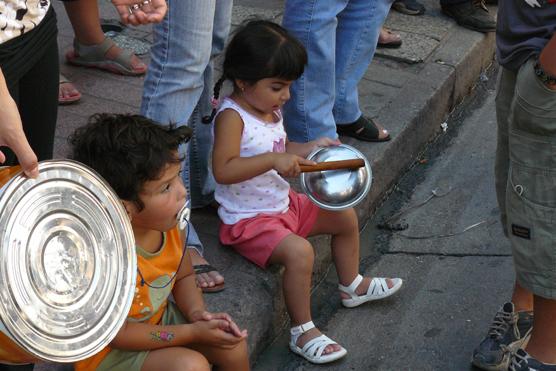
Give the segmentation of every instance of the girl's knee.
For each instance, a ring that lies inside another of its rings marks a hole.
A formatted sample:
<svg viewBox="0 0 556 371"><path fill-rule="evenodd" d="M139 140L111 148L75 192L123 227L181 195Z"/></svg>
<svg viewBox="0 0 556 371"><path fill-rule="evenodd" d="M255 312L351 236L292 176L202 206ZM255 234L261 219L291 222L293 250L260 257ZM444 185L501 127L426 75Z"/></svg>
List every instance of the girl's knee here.
<svg viewBox="0 0 556 371"><path fill-rule="evenodd" d="M212 370L208 361L201 353L194 351L189 350L186 352L181 352L176 358L174 363L176 366L175 370L186 371L207 371Z"/></svg>
<svg viewBox="0 0 556 371"><path fill-rule="evenodd" d="M302 240L297 243L289 248L286 254L286 258L284 263L285 269L306 270L312 270L313 265L314 261L314 251L312 245L306 240Z"/></svg>

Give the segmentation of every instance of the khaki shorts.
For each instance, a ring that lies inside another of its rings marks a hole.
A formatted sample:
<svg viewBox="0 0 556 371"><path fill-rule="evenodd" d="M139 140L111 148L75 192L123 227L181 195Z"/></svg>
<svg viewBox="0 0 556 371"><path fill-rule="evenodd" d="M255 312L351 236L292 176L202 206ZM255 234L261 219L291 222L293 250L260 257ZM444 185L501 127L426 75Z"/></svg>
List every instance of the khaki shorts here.
<svg viewBox="0 0 556 371"><path fill-rule="evenodd" d="M149 353L149 351L125 351L116 349L112 349L96 370L99 371L140 371L143 364ZM186 321L176 304L169 300L161 321L161 325L174 325L188 323Z"/></svg>
<svg viewBox="0 0 556 371"><path fill-rule="evenodd" d="M511 242L517 282L534 294L551 299L556 299L556 92L547 88L534 74L534 58L522 65L517 75L507 71L503 71L499 85L508 91L499 92L497 99L497 112L500 104L510 108L507 117L508 130L507 140L509 160L505 193L506 229ZM514 84L508 84L513 79ZM512 85L516 88L510 91Z"/></svg>

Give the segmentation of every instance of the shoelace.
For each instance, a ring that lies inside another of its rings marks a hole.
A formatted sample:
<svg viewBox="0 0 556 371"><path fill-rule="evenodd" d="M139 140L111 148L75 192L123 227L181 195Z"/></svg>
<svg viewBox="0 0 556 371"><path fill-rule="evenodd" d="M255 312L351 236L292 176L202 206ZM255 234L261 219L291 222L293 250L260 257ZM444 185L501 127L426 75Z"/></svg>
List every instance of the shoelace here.
<svg viewBox="0 0 556 371"><path fill-rule="evenodd" d="M488 335L497 339L503 336L508 330L512 320L512 313L504 312L505 311L500 311L496 313L496 314L492 324L491 324Z"/></svg>
<svg viewBox="0 0 556 371"><path fill-rule="evenodd" d="M478 8L480 8L487 12L488 12L488 8L486 7L485 0L473 0L473 5Z"/></svg>
<svg viewBox="0 0 556 371"><path fill-rule="evenodd" d="M514 353L511 358L511 362L508 369L510 371L516 371L520 370L522 365L528 366L528 362L526 357L521 355L517 353ZM527 371L529 369L527 366Z"/></svg>

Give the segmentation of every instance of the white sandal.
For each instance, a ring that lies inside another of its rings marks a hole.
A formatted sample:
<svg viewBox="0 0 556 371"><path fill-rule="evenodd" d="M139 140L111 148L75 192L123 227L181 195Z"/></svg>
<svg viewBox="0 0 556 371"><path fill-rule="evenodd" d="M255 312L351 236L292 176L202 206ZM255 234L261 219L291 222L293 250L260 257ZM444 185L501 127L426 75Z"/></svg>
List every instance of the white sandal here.
<svg viewBox="0 0 556 371"><path fill-rule="evenodd" d="M388 286L387 279L378 277L373 278L370 283L366 294L362 295L358 295L355 290L363 280L363 278L359 273L352 283L348 286L338 285L339 290L349 295L351 298L342 299L342 303L344 306L349 308L358 306L366 302L385 298L392 295L401 288L403 281L399 278L392 278L393 285L390 289Z"/></svg>
<svg viewBox="0 0 556 371"><path fill-rule="evenodd" d="M312 321L306 323L295 327L290 328L291 339L289 345L292 352L296 353L310 362L317 364L322 364L331 362L339 359L345 356L347 352L345 348L341 347L341 349L332 353L326 354L322 354L328 345L338 344L325 335L319 336L310 340L301 348L296 344L299 337L304 333L315 327Z"/></svg>

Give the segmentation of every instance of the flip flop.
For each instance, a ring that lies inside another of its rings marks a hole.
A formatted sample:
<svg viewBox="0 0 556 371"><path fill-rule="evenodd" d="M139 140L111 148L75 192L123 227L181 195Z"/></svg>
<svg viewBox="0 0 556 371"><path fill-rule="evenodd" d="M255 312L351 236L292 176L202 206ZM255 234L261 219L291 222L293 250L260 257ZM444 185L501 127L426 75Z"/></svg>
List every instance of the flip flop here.
<svg viewBox="0 0 556 371"><path fill-rule="evenodd" d="M377 46L379 48L399 48L402 44L402 40L400 35L394 33L390 30L382 26L379 36Z"/></svg>
<svg viewBox="0 0 556 371"><path fill-rule="evenodd" d="M61 105L65 105L74 103L80 100L81 98L81 93L74 87L72 82L63 75L60 72L59 77L59 91L58 104ZM70 95L66 96L65 96L61 94L62 86L65 85L71 85L73 88L74 93Z"/></svg>
<svg viewBox="0 0 556 371"><path fill-rule="evenodd" d="M106 53L113 47L118 47L110 38L106 37L102 43L93 45L85 45L78 42L77 39L74 39L74 50L68 51L65 56L68 63L79 66L101 69L118 74L136 76L146 74L147 66L141 62L141 67L133 67L132 59L137 58L132 51L123 48L114 58L107 58Z"/></svg>
<svg viewBox="0 0 556 371"><path fill-rule="evenodd" d="M200 264L198 265L193 265L193 268L196 275L198 274L207 273L218 270L211 265L209 264ZM212 287L200 287L203 292L206 293L214 293L222 291L225 287L225 283L223 282L221 283L216 285Z"/></svg>

